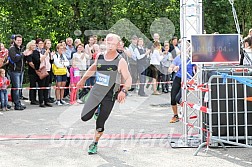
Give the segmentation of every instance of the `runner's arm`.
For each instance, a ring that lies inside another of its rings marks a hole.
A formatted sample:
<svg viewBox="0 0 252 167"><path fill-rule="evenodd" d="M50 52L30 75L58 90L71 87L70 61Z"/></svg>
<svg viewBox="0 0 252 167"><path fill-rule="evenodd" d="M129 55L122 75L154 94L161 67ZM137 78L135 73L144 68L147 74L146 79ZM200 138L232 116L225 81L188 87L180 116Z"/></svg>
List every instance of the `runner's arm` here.
<svg viewBox="0 0 252 167"><path fill-rule="evenodd" d="M97 69L97 64L96 66L97 62L97 59L95 59L95 62L90 66L81 79L77 84L77 87L82 87L85 83L87 79L94 75Z"/></svg>
<svg viewBox="0 0 252 167"><path fill-rule="evenodd" d="M123 89L127 90L131 87L132 81L132 79L129 71L128 68L127 61L126 63L125 59L121 58L119 62L118 68L119 74L120 72L125 82L123 86Z"/></svg>

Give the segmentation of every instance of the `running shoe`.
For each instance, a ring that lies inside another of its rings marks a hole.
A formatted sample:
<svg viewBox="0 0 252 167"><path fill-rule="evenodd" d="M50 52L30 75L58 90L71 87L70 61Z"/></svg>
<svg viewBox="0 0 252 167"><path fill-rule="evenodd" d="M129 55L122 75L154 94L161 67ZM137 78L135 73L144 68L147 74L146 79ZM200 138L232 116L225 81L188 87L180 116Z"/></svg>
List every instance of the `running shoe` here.
<svg viewBox="0 0 252 167"><path fill-rule="evenodd" d="M171 120L170 119L170 123L174 123L179 122L179 120L178 116L173 116Z"/></svg>
<svg viewBox="0 0 252 167"><path fill-rule="evenodd" d="M59 106L62 106L62 103L60 101L56 101L55 104Z"/></svg>
<svg viewBox="0 0 252 167"><path fill-rule="evenodd" d="M60 100L60 103L63 105L67 105L70 104L64 101L64 100Z"/></svg>
<svg viewBox="0 0 252 167"><path fill-rule="evenodd" d="M76 102L80 104L83 104L83 101L79 99L78 98Z"/></svg>
<svg viewBox="0 0 252 167"><path fill-rule="evenodd" d="M95 154L97 154L97 144L93 143L89 146L88 154L90 155Z"/></svg>

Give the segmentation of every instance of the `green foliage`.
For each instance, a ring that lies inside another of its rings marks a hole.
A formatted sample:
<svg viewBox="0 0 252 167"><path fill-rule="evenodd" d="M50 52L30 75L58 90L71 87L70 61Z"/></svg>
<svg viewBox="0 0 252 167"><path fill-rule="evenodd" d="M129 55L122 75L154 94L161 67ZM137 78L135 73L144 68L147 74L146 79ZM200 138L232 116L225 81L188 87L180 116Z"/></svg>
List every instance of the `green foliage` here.
<svg viewBox="0 0 252 167"><path fill-rule="evenodd" d="M172 26L169 26L164 38L165 40L170 39L172 35L180 36L180 0L103 0L20 0L0 0L0 18L1 22L0 27L0 41L4 42L8 48L10 41L11 34L21 34L24 38L24 44L33 39L40 38L44 39L49 38L55 44L59 41L65 39L70 36L74 38L78 38L74 34L74 30L81 30L82 34L78 37L87 43L87 36L84 35L85 30L108 30L118 22L125 18L126 21L119 28L124 30L125 32L124 36L131 34L129 27L134 25L141 30L133 33L139 34L142 33L150 39L155 31L155 26L151 23L158 22L158 18L167 18L175 25L175 34L170 30ZM208 34L216 32L223 33L237 33L236 30L232 13L232 9L228 0L203 0L204 22L204 28ZM247 36L248 30L252 27L251 0L236 0L235 5L242 34ZM165 25L160 23L160 27L165 29ZM165 23L170 23L167 19ZM150 29L154 26L154 31ZM124 24L129 22L128 26Z"/></svg>
<svg viewBox="0 0 252 167"><path fill-rule="evenodd" d="M115 1L107 0L35 0L0 0L0 18L1 22L0 29L0 40L9 45L9 41L11 34L22 34L24 38L24 43L39 37L44 39L49 38L55 43L69 36L76 38L74 34L74 30L82 30L82 35L78 38L87 41L87 37L83 34L85 30L109 30L118 20L125 18L129 20L138 28L150 39L152 35L150 29L153 22L158 18L166 17L175 25L175 34L167 34L167 38L172 35L180 36L180 0L113 0ZM204 29L209 33L217 32L222 33L236 33L231 6L228 0L203 0L204 14ZM247 35L248 30L252 27L251 5L249 0L241 0L239 1L235 1L235 6L237 11L238 17L243 35Z"/></svg>

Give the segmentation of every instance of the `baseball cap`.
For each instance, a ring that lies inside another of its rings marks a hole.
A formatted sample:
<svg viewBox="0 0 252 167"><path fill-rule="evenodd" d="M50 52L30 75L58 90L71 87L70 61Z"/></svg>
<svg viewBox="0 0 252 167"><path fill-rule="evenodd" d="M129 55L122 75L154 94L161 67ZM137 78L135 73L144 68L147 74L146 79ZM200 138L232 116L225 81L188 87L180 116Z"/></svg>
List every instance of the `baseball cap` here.
<svg viewBox="0 0 252 167"><path fill-rule="evenodd" d="M15 39L15 35L14 33L11 37L12 40Z"/></svg>

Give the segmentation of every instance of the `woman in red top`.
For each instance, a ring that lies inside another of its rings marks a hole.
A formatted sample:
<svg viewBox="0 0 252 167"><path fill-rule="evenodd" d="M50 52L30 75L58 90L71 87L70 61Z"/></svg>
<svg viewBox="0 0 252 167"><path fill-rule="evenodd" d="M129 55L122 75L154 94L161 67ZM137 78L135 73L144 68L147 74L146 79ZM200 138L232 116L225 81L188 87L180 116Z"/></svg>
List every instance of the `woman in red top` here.
<svg viewBox="0 0 252 167"><path fill-rule="evenodd" d="M8 56L8 49L6 49L3 43L0 43L0 68L7 64L8 64L8 58L7 60Z"/></svg>
<svg viewBox="0 0 252 167"><path fill-rule="evenodd" d="M4 69L0 69L0 89L1 105L1 110L3 111L4 108L6 112L7 111L10 109L7 108L8 102L8 97L7 88L10 84L10 82L7 78L6 76L5 78L5 71Z"/></svg>

